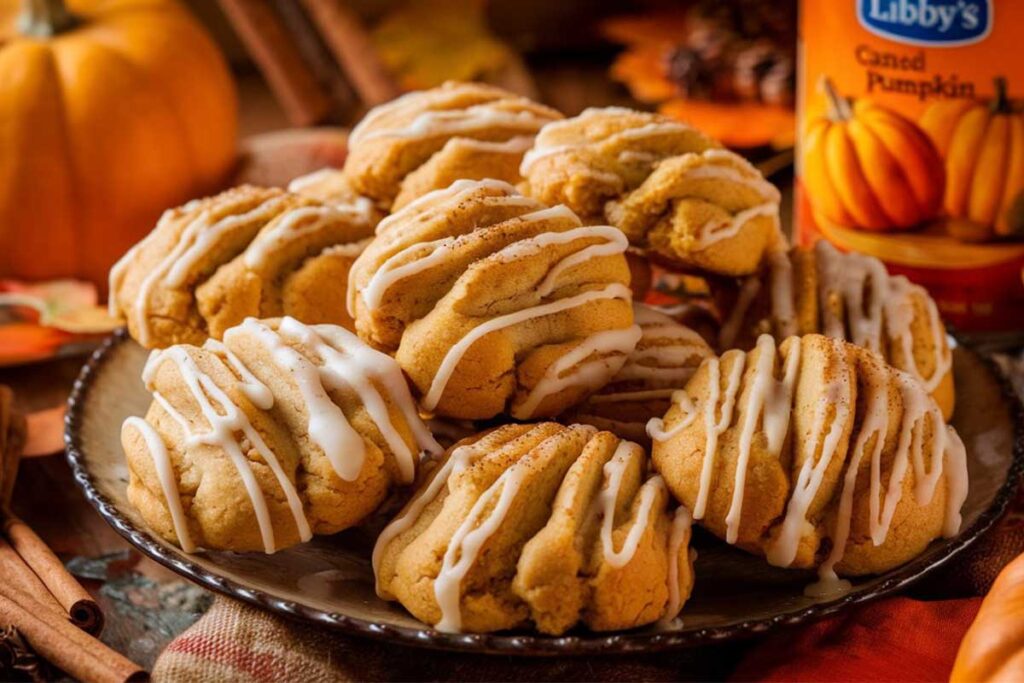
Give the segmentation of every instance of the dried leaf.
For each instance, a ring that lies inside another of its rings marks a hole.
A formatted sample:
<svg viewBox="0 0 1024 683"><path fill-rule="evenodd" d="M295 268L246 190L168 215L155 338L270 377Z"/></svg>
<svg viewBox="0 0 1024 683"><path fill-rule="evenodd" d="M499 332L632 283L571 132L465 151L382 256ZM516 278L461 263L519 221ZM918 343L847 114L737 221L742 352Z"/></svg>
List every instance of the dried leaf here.
<svg viewBox="0 0 1024 683"><path fill-rule="evenodd" d="M120 321L109 316L105 309L97 305L98 294L93 284L74 280L59 280L35 284L8 280L0 282L0 309L6 309L8 324L0 324L0 364L5 365L41 359L53 355L60 346L76 339L72 335L92 335L109 333L120 325Z"/></svg>
<svg viewBox="0 0 1024 683"><path fill-rule="evenodd" d="M730 147L747 148L769 145L777 149L783 149L793 146L795 135L796 121L794 112L787 107L755 103L733 103L729 104L692 100L675 99L665 103L658 109L662 113L688 123Z"/></svg>
<svg viewBox="0 0 1024 683"><path fill-rule="evenodd" d="M406 90L435 87L447 80L476 80L489 73L501 70L515 58L514 52L490 32L486 24L485 3L481 0L412 0L392 12L375 27L372 37L381 58Z"/></svg>
<svg viewBox="0 0 1024 683"><path fill-rule="evenodd" d="M122 323L119 319L111 317L105 307L98 306L87 307L64 311L48 319L46 324L51 327L75 334L99 334L111 332L119 327Z"/></svg>
<svg viewBox="0 0 1024 683"><path fill-rule="evenodd" d="M626 45L650 45L654 43L676 43L687 33L689 23L686 10L674 10L637 16L627 16L611 18L602 23L601 31L609 40Z"/></svg>
<svg viewBox="0 0 1024 683"><path fill-rule="evenodd" d="M73 280L58 280L34 284L23 283L7 280L0 283L0 305L30 306L38 312L42 323L67 311L96 305L99 301L95 286L90 283Z"/></svg>
<svg viewBox="0 0 1024 683"><path fill-rule="evenodd" d="M31 323L13 323L0 326L0 366L27 362L46 358L52 356L60 346L72 340L73 336L69 333L59 330Z"/></svg>
<svg viewBox="0 0 1024 683"><path fill-rule="evenodd" d="M642 102L657 103L673 98L677 93L677 87L665 77L665 70L663 65L666 47L662 46L643 46L626 50L615 59L610 70L612 78L625 84L633 97Z"/></svg>

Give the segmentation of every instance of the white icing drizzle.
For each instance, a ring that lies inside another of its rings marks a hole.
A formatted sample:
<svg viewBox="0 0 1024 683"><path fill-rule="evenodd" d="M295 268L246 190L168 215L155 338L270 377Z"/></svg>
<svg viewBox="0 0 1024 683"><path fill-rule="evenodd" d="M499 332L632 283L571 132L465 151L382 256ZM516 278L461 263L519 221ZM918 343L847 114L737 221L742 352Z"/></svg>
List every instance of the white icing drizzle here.
<svg viewBox="0 0 1024 683"><path fill-rule="evenodd" d="M605 242L588 246L559 261L549 272L537 287L537 293L544 298L555 289L559 278L566 270L599 257L624 253L628 246L628 240L620 229L609 226L589 226L561 233L547 233L533 239L540 249L555 244L566 243L578 238L604 238ZM574 233L579 237L570 237L570 233Z"/></svg>
<svg viewBox="0 0 1024 683"><path fill-rule="evenodd" d="M140 241L131 247L114 265L109 272L108 279L108 312L113 317L117 317L121 311L116 295L126 278L128 269L142 248L155 240L157 235L162 228L182 214L194 211L200 205L200 200L193 199L178 209L169 209L164 211L153 230Z"/></svg>
<svg viewBox="0 0 1024 683"><path fill-rule="evenodd" d="M886 541L896 508L903 496L903 479L913 467L915 502L922 506L929 504L944 473L948 492L943 529L945 536L955 535L961 524L960 510L967 496L968 480L965 449L956 432L945 424L940 410L921 384L907 372L894 371L902 398L903 410L896 450L893 455L888 483L883 486L881 458L889 423L888 400L884 391L875 390L869 395L854 443L847 454L831 553L819 569L820 582L807 588L808 595L821 596L843 591L849 586L835 575L834 567L842 560L849 534L857 475L872 438L869 519L872 542L878 547ZM726 519L728 543L737 539L752 439L759 426L765 433L768 450L778 456L788 433L793 394L800 361L800 344L795 340L788 345L781 379L775 380L775 345L771 337L763 334L756 343L760 355L748 385L739 440L732 503ZM797 476L778 535L768 548L767 557L772 565L788 567L795 558L799 542L808 527L807 513L820 488L824 475L841 444L843 429L851 414L849 377L845 374L826 384L815 410L808 455ZM699 414L703 415L707 437L703 454L700 487L693 518L703 517L706 491L722 425L731 425L732 404L728 397L736 393L731 384L726 390L722 419L716 422L714 408L719 402L720 373L718 359L708 359L709 391L704 406L694 405L686 391L677 391L672 400L682 408L682 419L667 432L661 419L652 419L647 432L657 441L668 440L693 423ZM926 426L930 426L932 437L930 452L926 453L924 438ZM835 413L828 425L830 407ZM733 367L742 370L743 363L737 362Z"/></svg>
<svg viewBox="0 0 1024 683"><path fill-rule="evenodd" d="M727 527L727 542L736 543L741 520L747 473L754 435L760 421L766 436L768 452L776 457L780 455L788 430L791 414L793 393L799 367L801 351L799 340L794 339L788 346L781 380L775 380L775 369L777 354L774 339L768 335L760 335L757 344L759 355L743 409L743 418L738 446L738 454L732 500L726 519Z"/></svg>
<svg viewBox="0 0 1024 683"><path fill-rule="evenodd" d="M823 239L814 246L818 266L823 324L826 334L884 353L882 331L902 349L901 368L920 379L929 392L934 391L951 366L951 353L945 344L945 333L934 301L920 286L911 284L905 277L889 275L881 261L873 257L852 253L842 253ZM912 351L914 341L912 327L915 313L913 303L915 295L925 305L935 360L935 367L930 377L924 377L917 368ZM826 305L831 295L841 297L845 319L838 317L833 309ZM864 300L865 286L869 287L868 300Z"/></svg>
<svg viewBox="0 0 1024 683"><path fill-rule="evenodd" d="M596 257L624 252L629 244L620 230L607 226L588 226L560 232L551 232L518 241L497 252L496 257L505 260L536 252L550 245L568 243L579 239L600 238L605 240L603 244L591 245L559 262L538 286L538 293L544 297L554 288L558 277L568 268ZM378 309L388 290L396 283L447 261L456 255L461 234L432 241L413 244L390 257L377 269L365 286L359 290L365 305L371 311ZM517 220L525 224L558 218L568 218L578 226L580 220L563 205L518 216ZM349 297L351 304L355 288L350 286Z"/></svg>
<svg viewBox="0 0 1024 683"><path fill-rule="evenodd" d="M285 212L265 229L259 233L246 250L243 258L246 266L250 269L257 269L263 266L271 253L289 243L317 233L328 224L348 219L365 222L364 218L354 212L349 212L336 205L318 205L316 206L301 206Z"/></svg>
<svg viewBox="0 0 1024 683"><path fill-rule="evenodd" d="M558 120L546 124L538 135L534 147L527 152L520 166L520 175L525 177L541 159L593 145L605 145L614 144L618 139L635 140L662 135L685 133L692 130L684 124L668 120L656 120L646 124L621 130L601 140L584 139L573 142L554 145L547 142L552 137L558 137L559 133L572 131L578 121L602 115L618 116L623 115L637 115L636 111L618 107L607 107L603 108L589 108L573 119ZM618 182L618 177L612 174L613 178ZM636 150L626 150L636 154Z"/></svg>
<svg viewBox="0 0 1024 683"><path fill-rule="evenodd" d="M808 529L807 513L819 490L825 474L842 443L844 427L850 418L852 409L850 379L846 372L838 376L823 387L823 395L816 405L811 431L811 441L806 451L807 457L803 463L792 488L785 515L776 537L768 547L766 555L768 562L774 566L787 567L791 565L796 556L800 540ZM834 413L827 432L823 434L826 427L830 406ZM820 445L820 455L815 458Z"/></svg>
<svg viewBox="0 0 1024 683"><path fill-rule="evenodd" d="M381 119L393 114L410 103L422 99L429 102L429 95L421 91L412 91L399 96L388 102L381 104L370 109L360 121L353 127L348 136L347 144L350 150L362 141L367 130L373 128Z"/></svg>
<svg viewBox="0 0 1024 683"><path fill-rule="evenodd" d="M487 190L501 196L509 197L514 196L528 206L539 206L536 201L522 196L512 185L504 181L491 179L477 180L461 179L452 183L449 187L428 192L405 205L398 211L388 216L378 223L375 231L378 235L386 232L396 225L401 226L414 219L424 223L436 215L449 212L450 208L464 201L474 192Z"/></svg>
<svg viewBox="0 0 1024 683"><path fill-rule="evenodd" d="M211 224L210 219L211 210L204 211L191 223L186 227L174 248L155 270L154 274L167 270L162 283L169 287L179 287L184 285L186 278L195 265L222 235L229 233L236 226L252 222L267 223L279 214L281 206L291 200L287 194L278 194L268 198L254 208L243 214L230 214Z"/></svg>
<svg viewBox="0 0 1024 683"><path fill-rule="evenodd" d="M181 547L185 552L192 553L196 548L188 529L187 522L181 503L177 482L166 446L159 434L150 424L140 417L132 416L123 421L122 431L130 427L134 429L142 436L152 460L170 515L175 534Z"/></svg>
<svg viewBox="0 0 1024 683"><path fill-rule="evenodd" d="M338 476L347 481L355 481L365 465L366 445L363 437L351 424L340 408L328 395L328 391L349 388L355 391L395 458L403 481L411 482L415 469L416 457L391 420L387 403L376 384L383 384L391 398L401 409L420 447L433 453L440 449L416 413L412 398L394 360L366 345L348 331L332 326L307 326L290 317L284 317L276 330L251 317L224 335L228 343L244 332L250 334L270 353L275 364L288 372L297 385L308 415L308 432L312 441L324 452ZM292 344L307 346L321 360L321 364L314 363Z"/></svg>
<svg viewBox="0 0 1024 683"><path fill-rule="evenodd" d="M354 283L354 271L349 275L348 298L348 315L354 315L356 291L360 295L367 307L372 311L380 307L388 291L394 284L449 260L456 255L461 236L455 235L437 240L413 244L389 256L374 273L365 287L359 288ZM521 215L518 220L533 222L557 217L571 219L574 224L580 225L580 219L565 207L555 208ZM525 198L519 195L484 198L488 205L522 206ZM475 185L461 191L454 198L458 198L480 186ZM589 228L595 237L600 236L604 237L606 233ZM526 206L534 206L533 200L526 200Z"/></svg>
<svg viewBox="0 0 1024 683"><path fill-rule="evenodd" d="M183 346L175 346L151 355L143 372L143 379L150 388L157 369L166 360L174 363L180 376L191 393L209 426L209 431L200 433L192 431L187 420L173 409L169 411L185 429L187 445L206 444L220 448L227 454L237 470L251 501L260 531L265 552L273 553L276 549L273 527L265 497L255 477L251 462L243 450L237 435L241 433L272 471L282 489L295 521L301 541L308 541L312 534L295 486L283 470L279 460L250 422L246 415L215 382L210 376L202 372ZM154 399L161 400L160 392L153 390ZM161 405L169 408L169 401L163 400Z"/></svg>
<svg viewBox="0 0 1024 683"><path fill-rule="evenodd" d="M918 378L929 392L933 392L951 368L952 356L945 342L945 332L935 303L923 288L909 282L904 276L891 276L879 259L861 254L840 252L824 239L815 244L815 257L818 271L819 297L823 333L831 337L847 340L888 356L890 350L884 342L883 336L898 345L901 351L900 368ZM773 255L770 261L772 286L772 313L776 323L785 330L795 326L795 296L791 263L787 257ZM915 316L914 299L924 306L936 366L929 377L924 377L917 365L913 354L914 338L912 327ZM835 310L837 303L841 303L841 314Z"/></svg>
<svg viewBox="0 0 1024 683"><path fill-rule="evenodd" d="M237 356L233 353L220 341L211 338L206 340L202 347L224 358L242 379L238 386L243 393L254 405L263 410L270 410L274 404L274 398L270 389L257 378L241 361Z"/></svg>
<svg viewBox="0 0 1024 683"><path fill-rule="evenodd" d="M380 594L379 579L379 568L381 556L388 545L397 537L413 526L421 516L425 508L433 502L448 483L450 478L467 469L475 459L487 453L489 444L486 437L479 441L455 448L444 462L433 474L428 485L420 491L406 506L404 510L383 529L375 543L372 555L372 566L378 582L378 595Z"/></svg>
<svg viewBox="0 0 1024 683"><path fill-rule="evenodd" d="M915 379L905 372L897 372L897 381L903 408L896 450L892 457L889 479L883 490L882 471L882 454L889 429L889 406L886 391L878 390L869 393L859 433L849 454L840 497L835 529L832 535L833 546L828 558L819 567L819 581L806 589L807 595L818 596L829 595L848 589L849 583L838 578L834 568L843 559L850 530L855 489L864 455L870 456L869 527L872 542L877 548L887 540L896 508L903 496L903 482L909 468L913 467L915 501L922 506L929 504L933 497L940 477L946 474L947 494L943 533L947 538L957 533L961 523L960 510L966 498L968 486L965 449L955 429L945 426L939 408ZM929 421L932 429L932 450L927 464L924 455L924 431ZM873 437L874 441L869 455L866 447Z"/></svg>
<svg viewBox="0 0 1024 683"><path fill-rule="evenodd" d="M511 128L536 133L551 119L530 109L522 109L518 111L510 111L506 108L509 103L506 99L474 105L460 109L427 110L419 114L408 124L399 128L383 128L375 130L363 125L358 126L349 137L350 145L361 144L375 139L388 138L420 139L437 136L452 136L494 127L503 128Z"/></svg>
<svg viewBox="0 0 1024 683"><path fill-rule="evenodd" d="M460 606L462 581L475 562L483 546L499 528L508 513L517 494L521 488L528 470L522 466L521 460L511 466L477 499L466 518L456 530L445 552L439 572L434 581L434 593L442 617L435 627L441 632L459 632L463 626ZM484 510L497 498L489 515L484 518Z"/></svg>
<svg viewBox="0 0 1024 683"><path fill-rule="evenodd" d="M279 211L282 205L290 200L288 195L276 193L245 213L228 215L212 222L213 207L203 210L185 226L173 247L153 268L141 282L134 305L134 311L138 328L138 341L146 346L150 339L150 328L148 316L148 309L152 291L158 283L171 288L181 287L196 264L221 237L229 233L238 226L253 222L269 222ZM112 273L112 280L123 280L122 267L119 262ZM156 229L150 236L156 234Z"/></svg>
<svg viewBox="0 0 1024 683"><path fill-rule="evenodd" d="M640 380L652 388L681 387L690 379L702 359L712 352L699 334L662 313L642 304L634 303L634 320L641 327L642 335L636 347L629 355L623 367L615 376L610 384Z"/></svg>
<svg viewBox="0 0 1024 683"><path fill-rule="evenodd" d="M951 368L952 360L941 319L934 301L923 288L908 281L904 276L891 276L881 261L874 257L853 253L843 253L823 239L815 244L815 258L818 274L818 306L820 311L822 333L830 337L846 340L880 353L890 359L891 349L886 342L894 343L901 351L900 368L918 378L929 392L934 391ZM768 254L768 273L773 324L776 336L783 338L797 333L796 296L792 262L789 254L780 250ZM763 276L755 275L745 280L736 303L721 329L719 343L723 349L733 345L749 310L760 290ZM915 301L923 305L935 366L930 375L925 377L917 366L913 352L915 339L912 327L916 316Z"/></svg>
<svg viewBox="0 0 1024 683"><path fill-rule="evenodd" d="M138 254L142 246L152 234L151 232L146 238L132 246L112 267L108 275L108 296L107 309L110 316L115 318L120 317L121 309L117 298L117 294L121 287L127 275L127 270ZM162 224L170 212L165 212L158 223L157 228Z"/></svg>
<svg viewBox="0 0 1024 683"><path fill-rule="evenodd" d="M342 172L338 169L330 167L325 167L315 171L293 178L287 186L287 191L295 193L301 193L328 180L341 177Z"/></svg>
<svg viewBox="0 0 1024 683"><path fill-rule="evenodd" d="M569 388L580 388L588 392L600 388L621 366L640 338L641 331L638 325L627 328L600 331L586 338L570 351L555 360L521 403L512 407L511 415L517 419L530 419L536 410L545 399Z"/></svg>
<svg viewBox="0 0 1024 683"><path fill-rule="evenodd" d="M347 294L349 303L348 309L350 315L355 316L354 298L358 290L367 309L373 311L379 308L386 293L395 283L445 261L455 252L454 245L459 236L450 236L442 239L426 242L415 243L391 256L377 269L364 288L357 288L351 280ZM417 255L417 257L400 265L394 264L410 255Z"/></svg>
<svg viewBox="0 0 1024 683"><path fill-rule="evenodd" d="M733 215L726 221L710 221L700 228L700 236L697 241L705 248L719 241L734 237L751 221L760 217L767 217L772 218L776 230L780 230L779 224L778 207L777 203L763 203L743 210Z"/></svg>
<svg viewBox="0 0 1024 683"><path fill-rule="evenodd" d="M669 597L666 607L665 613L659 623L665 625L677 618L683 606L683 600L679 586L680 573L679 568L679 554L683 543L692 525L692 515L686 507L681 505L676 510L674 514L669 537L668 547L669 569L667 578L668 582Z"/></svg>
<svg viewBox="0 0 1024 683"><path fill-rule="evenodd" d="M481 140L473 138L456 138L456 141L459 145L491 153L517 155L524 153L533 146L534 140L533 136L517 136L504 141L493 141Z"/></svg>
<svg viewBox="0 0 1024 683"><path fill-rule="evenodd" d="M747 470L755 432L759 425L765 431L768 451L776 456L780 454L788 431L794 387L800 363L800 344L794 340L787 348L781 380L775 378L777 352L774 338L762 334L757 343L759 353L742 409L743 419L740 431L733 495L726 521L728 542L734 543L738 535L742 512ZM664 442L674 437L693 423L699 415L703 418L705 440L698 493L693 512L694 519L702 519L705 513L717 454L719 438L732 424L747 356L740 351L730 351L725 355L735 358L723 396L721 396L721 362L715 357L704 361L709 373L707 398L702 405L694 405L685 389L676 393L672 399L682 412L682 419L669 430L665 430L664 419L654 418L648 424L648 433L654 441ZM717 413L721 402L721 415Z"/></svg>
<svg viewBox="0 0 1024 683"><path fill-rule="evenodd" d="M677 405L683 413L683 418L670 429L665 430L664 418L651 418L646 425L647 434L654 441L662 442L673 438L693 423L698 415L698 409L684 388L673 392L671 396L672 403ZM717 377L718 370L717 366L718 358L712 358L716 364L715 372Z"/></svg>
<svg viewBox="0 0 1024 683"><path fill-rule="evenodd" d="M764 201L770 205L777 205L781 199L778 189L764 178L759 171L743 158L731 152L717 149L711 149L695 155L701 157L706 163L688 169L682 177L687 180L720 180L744 186L758 193Z"/></svg>
<svg viewBox="0 0 1024 683"><path fill-rule="evenodd" d="M452 374L464 355L474 343L486 335L531 319L554 314L584 305L590 302L605 299L618 299L629 301L632 297L631 289L620 283L612 283L598 290L588 290L573 296L534 306L490 319L472 329L447 351L432 381L429 390L422 400L422 405L425 410L432 411L437 405Z"/></svg>
<svg viewBox="0 0 1024 683"><path fill-rule="evenodd" d="M746 356L741 352L730 352L721 358L725 361L730 354L735 358L728 377L724 395L721 395L721 364L718 358L710 358L705 361L709 372L709 390L708 397L701 407L706 435L706 440L698 493L693 512L694 519L702 519L705 513L717 453L718 439L731 424L733 410L740 388L740 383L746 363ZM685 390L675 394L674 401L683 410L684 418L671 431L664 431L664 422L655 417L648 425L648 432L654 441L662 441L672 438L693 421L697 416L697 408L690 400ZM721 402L720 416L718 415L720 398Z"/></svg>
<svg viewBox="0 0 1024 683"><path fill-rule="evenodd" d="M636 520L629 530L620 550L615 551L613 536L616 509L625 471L632 459L642 456L643 451L639 445L623 440L618 445L612 456L603 467L605 486L600 490L591 503L590 515L592 519L600 518L600 537L603 559L611 567L620 569L628 564L635 555L644 532L648 526L655 499L659 491L665 488L664 480L658 475L651 477L640 489L638 494L640 501Z"/></svg>

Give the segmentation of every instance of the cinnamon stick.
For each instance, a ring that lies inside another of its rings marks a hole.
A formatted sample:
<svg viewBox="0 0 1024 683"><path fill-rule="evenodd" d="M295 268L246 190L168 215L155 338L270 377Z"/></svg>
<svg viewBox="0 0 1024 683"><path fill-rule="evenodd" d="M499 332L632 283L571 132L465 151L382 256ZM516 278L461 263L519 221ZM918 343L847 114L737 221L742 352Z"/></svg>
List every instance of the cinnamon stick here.
<svg viewBox="0 0 1024 683"><path fill-rule="evenodd" d="M3 516L3 532L15 552L32 571L68 615L74 625L94 635L99 634L102 630L104 623L102 611L90 595L68 571L60 560L37 534L26 524L9 512Z"/></svg>
<svg viewBox="0 0 1024 683"><path fill-rule="evenodd" d="M0 507L6 506L9 502L11 497L20 459L26 438L26 426L24 417L14 410L14 393L6 386L0 384Z"/></svg>
<svg viewBox="0 0 1024 683"><path fill-rule="evenodd" d="M377 53L370 37L358 16L341 0L302 0L302 4L344 73L364 104L369 107L394 99L402 92Z"/></svg>
<svg viewBox="0 0 1024 683"><path fill-rule="evenodd" d="M7 541L0 535L0 575L10 584L35 597L56 615L68 619L68 614L35 573Z"/></svg>
<svg viewBox="0 0 1024 683"><path fill-rule="evenodd" d="M315 76L304 61L300 52L292 42L284 26L268 0L220 0L221 7L284 110L287 117L294 126L307 126L323 120L330 111L332 102L322 90Z"/></svg>
<svg viewBox="0 0 1024 683"><path fill-rule="evenodd" d="M48 610L33 597L12 586L4 586L0 599L0 624L12 625L19 631L37 653L75 679L99 683L117 683L147 680L148 675L137 665L105 645L100 641L65 620L47 618Z"/></svg>

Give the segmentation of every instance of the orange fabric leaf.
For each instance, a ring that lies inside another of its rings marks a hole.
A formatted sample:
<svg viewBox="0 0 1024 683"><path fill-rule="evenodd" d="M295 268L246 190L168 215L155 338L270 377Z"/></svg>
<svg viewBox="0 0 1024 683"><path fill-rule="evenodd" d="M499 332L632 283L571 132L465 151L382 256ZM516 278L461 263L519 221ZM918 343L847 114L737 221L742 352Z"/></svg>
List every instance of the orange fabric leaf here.
<svg viewBox="0 0 1024 683"><path fill-rule="evenodd" d="M664 48L647 46L634 48L620 54L613 63L610 70L611 77L621 82L630 90L631 95L639 101L655 103L671 99L677 95L677 88L665 77L664 58Z"/></svg>
<svg viewBox="0 0 1024 683"><path fill-rule="evenodd" d="M687 18L685 10L637 16L616 17L602 23L601 31L608 39L622 44L631 45L658 43L676 43L687 34Z"/></svg>
<svg viewBox="0 0 1024 683"><path fill-rule="evenodd" d="M47 358L53 355L61 345L72 339L72 335L59 330L30 323L13 323L6 325L0 326L0 366L9 365Z"/></svg>
<svg viewBox="0 0 1024 683"><path fill-rule="evenodd" d="M794 112L786 107L756 103L738 103L724 104L692 100L675 99L663 104L659 109L662 113L690 124L730 147L747 148L768 145L780 149L792 146L794 141L796 121Z"/></svg>

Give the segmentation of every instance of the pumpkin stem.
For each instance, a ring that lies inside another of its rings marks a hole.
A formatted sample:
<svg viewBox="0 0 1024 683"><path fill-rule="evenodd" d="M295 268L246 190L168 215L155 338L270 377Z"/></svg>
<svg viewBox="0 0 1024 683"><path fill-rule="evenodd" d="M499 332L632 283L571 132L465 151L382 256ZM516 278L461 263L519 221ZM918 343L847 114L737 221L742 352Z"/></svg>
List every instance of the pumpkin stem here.
<svg viewBox="0 0 1024 683"><path fill-rule="evenodd" d="M1008 94L1008 83L1006 77L999 76L994 79L995 95L991 107L993 113L998 114L1002 114L1011 113L1012 109Z"/></svg>
<svg viewBox="0 0 1024 683"><path fill-rule="evenodd" d="M854 117L849 100L838 94L831 80L826 76L822 76L819 85L820 90L825 94L829 104L829 110L828 115L831 120L838 122L847 121Z"/></svg>
<svg viewBox="0 0 1024 683"><path fill-rule="evenodd" d="M64 0L23 0L23 10L17 25L19 32L24 35L42 38L52 37L72 28L78 23L78 19L68 11Z"/></svg>

